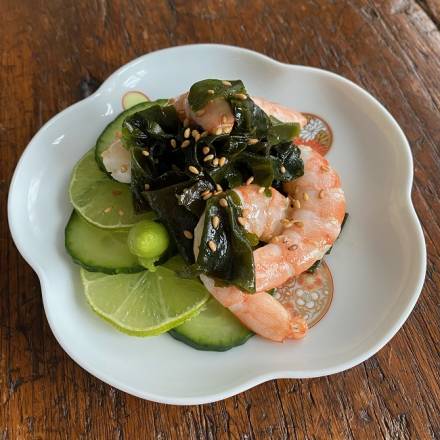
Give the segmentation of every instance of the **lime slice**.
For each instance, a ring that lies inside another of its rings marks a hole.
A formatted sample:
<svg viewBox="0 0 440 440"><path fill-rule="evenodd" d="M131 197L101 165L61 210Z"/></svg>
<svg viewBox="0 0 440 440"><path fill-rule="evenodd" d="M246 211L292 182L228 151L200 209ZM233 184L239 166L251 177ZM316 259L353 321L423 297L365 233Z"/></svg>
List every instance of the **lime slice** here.
<svg viewBox="0 0 440 440"><path fill-rule="evenodd" d="M166 332L198 314L210 295L201 283L195 280L183 279L179 278L172 270L159 266L155 272L146 271L134 274L126 274L108 275L81 269L81 277L85 290L85 294L89 303L94 311L126 334L137 336L145 336L156 335Z"/></svg>
<svg viewBox="0 0 440 440"><path fill-rule="evenodd" d="M129 185L120 183L112 179L99 169L95 159L94 148L87 153L83 157L76 165L74 169L70 184L69 191L70 200L76 210L88 221L94 225L103 228L116 228L129 227L141 220L154 218L153 212L148 212L141 215L136 214L133 207L132 196Z"/></svg>

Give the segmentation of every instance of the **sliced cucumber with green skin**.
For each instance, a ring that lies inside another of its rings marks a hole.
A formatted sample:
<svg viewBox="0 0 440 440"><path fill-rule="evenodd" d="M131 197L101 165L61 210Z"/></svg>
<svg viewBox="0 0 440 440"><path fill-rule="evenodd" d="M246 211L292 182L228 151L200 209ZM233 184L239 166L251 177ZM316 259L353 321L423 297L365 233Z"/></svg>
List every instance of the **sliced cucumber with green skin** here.
<svg viewBox="0 0 440 440"><path fill-rule="evenodd" d="M122 126L123 122L126 117L150 107L156 104L163 105L167 103L168 99L159 99L161 100L142 102L122 112L111 122L110 122L102 132L97 141L95 148L95 158L99 166L103 171L107 172L102 159L102 153L113 143L119 138L122 131Z"/></svg>
<svg viewBox="0 0 440 440"><path fill-rule="evenodd" d="M225 351L243 344L255 334L248 329L226 308L221 305L218 301L211 297L206 304L200 314L177 327L169 331L169 334L176 339L198 350L213 351Z"/></svg>
<svg viewBox="0 0 440 440"><path fill-rule="evenodd" d="M73 261L89 271L107 273L105 274L133 273L145 270L139 263L137 257L130 253L127 243L129 229L105 229L99 228L89 223L76 212L74 210L65 229L65 246Z"/></svg>

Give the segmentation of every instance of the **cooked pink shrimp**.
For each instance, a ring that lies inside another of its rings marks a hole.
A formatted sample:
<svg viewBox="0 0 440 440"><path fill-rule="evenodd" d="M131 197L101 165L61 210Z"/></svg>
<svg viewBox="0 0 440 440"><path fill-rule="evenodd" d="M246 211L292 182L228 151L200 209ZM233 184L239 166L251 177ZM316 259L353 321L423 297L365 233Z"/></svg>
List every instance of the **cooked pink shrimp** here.
<svg viewBox="0 0 440 440"><path fill-rule="evenodd" d="M306 118L303 114L299 112L284 106L280 104L269 101L262 98L252 97L252 99L256 105L260 107L264 112L276 118L282 122L291 122L298 123L301 128L305 126L307 122Z"/></svg>
<svg viewBox="0 0 440 440"><path fill-rule="evenodd" d="M275 341L282 341L288 338L298 338L305 335L307 327L303 319L295 315L294 311L287 309L266 291L280 286L291 278L297 276L307 269L317 260L322 258L338 236L345 211L345 199L338 174L331 168L327 160L309 147L300 146L302 158L304 162L304 175L296 180L285 183L282 187L290 197L285 197L272 187L270 198L261 192L257 185L247 185L233 189L241 199L243 210L243 224L246 230L257 235L266 245L255 250L254 257L257 294L248 294L235 287L217 287L211 279L205 276L201 276L202 281L217 300L227 307L249 328L262 336ZM197 254L203 225L203 217L195 230L195 253Z"/></svg>
<svg viewBox="0 0 440 440"><path fill-rule="evenodd" d="M188 92L181 95L175 99L174 104L179 116L182 121L187 119L189 123L194 123L200 126L211 134L231 133L235 120L228 102L222 98L218 98L211 101L202 109L196 112L192 111L188 102ZM252 100L267 113L275 117L283 122L292 122L299 123L302 128L307 122L305 117L300 113L296 111L264 99L253 97Z"/></svg>
<svg viewBox="0 0 440 440"><path fill-rule="evenodd" d="M194 112L192 111L188 102L188 91L175 99L174 105L181 120L187 119L189 123L194 123L200 126L209 133L214 134L230 133L233 127L235 120L228 102L224 98L219 98L209 101L207 105L201 110Z"/></svg>

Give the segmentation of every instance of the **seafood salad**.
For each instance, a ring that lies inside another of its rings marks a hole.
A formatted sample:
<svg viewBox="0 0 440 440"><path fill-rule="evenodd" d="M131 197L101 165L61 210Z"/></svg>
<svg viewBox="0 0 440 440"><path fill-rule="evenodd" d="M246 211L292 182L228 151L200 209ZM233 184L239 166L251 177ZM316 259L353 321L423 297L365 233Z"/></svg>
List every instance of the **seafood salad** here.
<svg viewBox="0 0 440 440"><path fill-rule="evenodd" d="M255 335L277 342L305 337L308 330L307 321L290 302L281 296L289 294L285 286L300 275L316 268L337 239L346 216L346 202L338 173L317 150L300 142L299 134L308 121L300 112L261 98L250 96L241 80L204 79L193 84L189 91L174 98L151 101L145 99L126 109L102 131L94 147L75 166L68 191L74 209L65 230L66 249L74 261L81 266L80 272L86 298L94 311L121 331L134 336L151 336L167 332L176 339L198 349L223 351L242 344Z"/></svg>

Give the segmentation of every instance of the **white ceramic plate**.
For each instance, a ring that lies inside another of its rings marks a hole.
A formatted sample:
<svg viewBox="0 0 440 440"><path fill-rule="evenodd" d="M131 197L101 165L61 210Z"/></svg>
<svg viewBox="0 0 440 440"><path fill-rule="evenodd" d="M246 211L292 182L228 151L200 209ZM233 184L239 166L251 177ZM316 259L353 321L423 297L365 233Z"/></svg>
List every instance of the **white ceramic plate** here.
<svg viewBox="0 0 440 440"><path fill-rule="evenodd" d="M122 67L103 83L97 92L54 117L35 135L20 159L11 184L8 205L10 229L18 249L39 276L47 318L54 334L65 351L83 368L109 384L134 395L159 402L178 404L198 404L226 398L272 378L308 378L340 372L364 361L387 343L407 319L421 291L426 267L426 254L423 234L410 198L413 172L410 148L402 131L393 118L381 104L355 84L335 74L313 68L283 64L260 54L239 48L217 45L193 45L167 49L145 55ZM245 345L223 353L197 351L165 335L149 338L130 337L118 332L91 312L83 296L78 270L64 250L64 228L71 211L67 191L71 170L79 158L93 146L100 132L121 110L121 98L128 90L143 90L151 99L174 96L186 90L194 81L208 77L243 79L249 92L323 117L334 130L334 144L328 156L332 164L340 173L347 199L350 220L334 250L327 260L334 276L335 292L333 303L326 317L301 341L278 344L254 337Z"/></svg>

